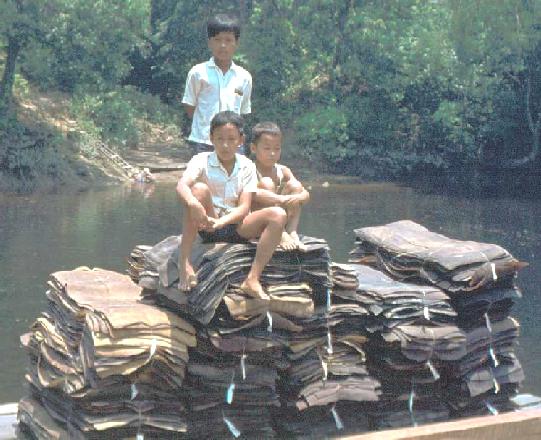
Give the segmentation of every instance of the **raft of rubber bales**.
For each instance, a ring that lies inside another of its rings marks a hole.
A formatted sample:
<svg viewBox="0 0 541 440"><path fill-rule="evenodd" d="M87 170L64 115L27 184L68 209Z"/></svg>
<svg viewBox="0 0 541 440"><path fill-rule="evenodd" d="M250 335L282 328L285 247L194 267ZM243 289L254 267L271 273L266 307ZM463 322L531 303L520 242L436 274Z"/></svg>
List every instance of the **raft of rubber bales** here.
<svg viewBox="0 0 541 440"><path fill-rule="evenodd" d="M30 357L27 372L28 394L19 404L20 425L37 438L225 438L320 438L438 422L471 415L498 414L516 409L515 396L524 377L515 349L519 335L519 324L511 315L513 303L522 295L516 285L516 272L524 266L498 245L454 240L431 232L411 221L358 229L349 263L333 263L325 240L303 236L304 251L276 251L260 279L270 299L256 299L245 296L239 288L255 256L255 244L195 243L192 258L200 283L189 293L178 291L178 250L181 237L171 236L152 246L136 245L128 259L128 276L100 269L79 268L52 274L47 287L48 307L21 339Z"/></svg>

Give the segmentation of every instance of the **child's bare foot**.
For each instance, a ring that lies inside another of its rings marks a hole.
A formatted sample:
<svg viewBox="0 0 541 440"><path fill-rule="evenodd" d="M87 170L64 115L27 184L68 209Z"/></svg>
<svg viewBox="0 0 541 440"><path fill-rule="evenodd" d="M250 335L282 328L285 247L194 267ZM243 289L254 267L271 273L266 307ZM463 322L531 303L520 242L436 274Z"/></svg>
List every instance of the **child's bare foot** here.
<svg viewBox="0 0 541 440"><path fill-rule="evenodd" d="M298 235L296 231L293 231L289 233L289 234L291 238L294 242L296 246L296 250L297 249L301 251L306 251L307 249L306 245L303 244Z"/></svg>
<svg viewBox="0 0 541 440"><path fill-rule="evenodd" d="M198 280L194 270L190 263L187 262L184 266L184 268L180 267L179 270L179 278L178 287L180 291L189 291L193 288L197 286Z"/></svg>
<svg viewBox="0 0 541 440"><path fill-rule="evenodd" d="M298 245L291 235L284 231L282 234L281 240L278 246L284 250L288 251L290 250L294 250L298 248Z"/></svg>
<svg viewBox="0 0 541 440"><path fill-rule="evenodd" d="M270 300L269 296L265 292L259 281L255 280L256 281L249 280L248 278L240 285L240 290L247 295L254 298L259 299Z"/></svg>

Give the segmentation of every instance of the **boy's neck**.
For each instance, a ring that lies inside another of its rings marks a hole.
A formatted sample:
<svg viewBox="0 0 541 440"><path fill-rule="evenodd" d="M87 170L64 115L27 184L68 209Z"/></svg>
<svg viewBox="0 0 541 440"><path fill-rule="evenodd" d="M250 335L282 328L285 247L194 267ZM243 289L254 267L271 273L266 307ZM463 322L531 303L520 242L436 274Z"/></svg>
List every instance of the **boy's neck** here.
<svg viewBox="0 0 541 440"><path fill-rule="evenodd" d="M265 166L256 160L255 162L257 170L262 174L265 175L269 175L273 172L275 164L274 164L270 166Z"/></svg>
<svg viewBox="0 0 541 440"><path fill-rule="evenodd" d="M236 157L229 161L223 161L218 155L218 159L223 168L227 171L228 175L232 175L231 174L233 171L235 165L236 159Z"/></svg>
<svg viewBox="0 0 541 440"><path fill-rule="evenodd" d="M216 64L224 74L230 69L232 64L232 60L220 60L214 59L215 64Z"/></svg>

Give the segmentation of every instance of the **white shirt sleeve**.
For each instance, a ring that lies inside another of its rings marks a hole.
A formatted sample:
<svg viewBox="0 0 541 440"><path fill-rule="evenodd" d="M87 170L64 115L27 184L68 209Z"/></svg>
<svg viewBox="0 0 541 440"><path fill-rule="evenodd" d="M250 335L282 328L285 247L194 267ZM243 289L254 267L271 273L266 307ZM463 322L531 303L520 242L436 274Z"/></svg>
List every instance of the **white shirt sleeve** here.
<svg viewBox="0 0 541 440"><path fill-rule="evenodd" d="M200 89L200 85L199 76L194 66L189 72L187 77L184 94L182 99L182 103L190 105L195 107L197 104L197 100L199 93Z"/></svg>
<svg viewBox="0 0 541 440"><path fill-rule="evenodd" d="M252 83L252 79L250 74L246 82L245 88L243 92L243 98L241 103L240 114L250 114L251 112L251 101Z"/></svg>
<svg viewBox="0 0 541 440"><path fill-rule="evenodd" d="M249 163L247 165L243 174L242 183L242 192L248 192L255 193L257 190L258 181L257 176L256 167L254 163L250 160L246 159Z"/></svg>
<svg viewBox="0 0 541 440"><path fill-rule="evenodd" d="M207 166L207 161L208 153L200 153L193 156L188 163L184 172L183 173L183 177L185 176L189 178L194 182L199 181Z"/></svg>

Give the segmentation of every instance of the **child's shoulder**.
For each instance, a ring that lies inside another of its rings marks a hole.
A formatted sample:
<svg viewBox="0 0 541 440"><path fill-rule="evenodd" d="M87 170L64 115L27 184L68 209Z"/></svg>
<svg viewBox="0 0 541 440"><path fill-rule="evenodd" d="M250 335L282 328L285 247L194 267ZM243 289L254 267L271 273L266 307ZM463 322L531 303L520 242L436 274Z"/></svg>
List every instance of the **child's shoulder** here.
<svg viewBox="0 0 541 440"><path fill-rule="evenodd" d="M190 72L195 72L199 71L206 70L207 66L208 66L209 60L207 60L196 64L191 67Z"/></svg>

